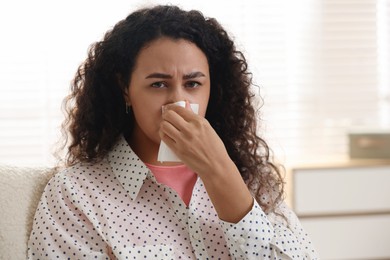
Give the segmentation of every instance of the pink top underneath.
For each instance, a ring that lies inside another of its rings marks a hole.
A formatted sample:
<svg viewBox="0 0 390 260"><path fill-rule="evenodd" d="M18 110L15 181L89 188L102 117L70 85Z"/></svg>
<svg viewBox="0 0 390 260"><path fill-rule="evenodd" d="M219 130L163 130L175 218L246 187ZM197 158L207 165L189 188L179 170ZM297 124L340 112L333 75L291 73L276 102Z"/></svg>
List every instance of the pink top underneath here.
<svg viewBox="0 0 390 260"><path fill-rule="evenodd" d="M197 174L190 170L186 165L166 166L159 166L148 164L146 164L153 174L158 182L166 185L176 191L186 205L188 206L192 195L192 191L197 179Z"/></svg>

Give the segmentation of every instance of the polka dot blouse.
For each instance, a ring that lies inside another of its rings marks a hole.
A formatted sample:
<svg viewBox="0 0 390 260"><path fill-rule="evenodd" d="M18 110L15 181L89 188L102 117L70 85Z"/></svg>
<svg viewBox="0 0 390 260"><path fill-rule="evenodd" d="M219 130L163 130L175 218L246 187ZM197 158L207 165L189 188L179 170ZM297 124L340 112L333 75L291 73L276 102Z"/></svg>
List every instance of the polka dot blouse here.
<svg viewBox="0 0 390 260"><path fill-rule="evenodd" d="M318 259L308 237L302 228L294 213L283 204L278 208L286 216L286 220L274 214L265 214L256 201L251 211L237 224L228 223L219 219L200 178L195 184L188 208L173 189L158 183L150 171L131 149L123 137L105 159L98 164L78 164L55 175L46 186L38 207L28 245L28 259Z"/></svg>

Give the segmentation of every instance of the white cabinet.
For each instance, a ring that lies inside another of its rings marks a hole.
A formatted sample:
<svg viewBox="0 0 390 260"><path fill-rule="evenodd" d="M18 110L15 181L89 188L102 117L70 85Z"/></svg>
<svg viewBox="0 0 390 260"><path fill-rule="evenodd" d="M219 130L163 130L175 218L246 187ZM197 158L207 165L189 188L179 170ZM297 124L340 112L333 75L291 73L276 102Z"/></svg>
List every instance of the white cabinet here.
<svg viewBox="0 0 390 260"><path fill-rule="evenodd" d="M300 219L304 227L309 234L322 259L390 259L390 161L374 163L361 162L335 166L294 167L292 171L293 185L292 202L294 210Z"/></svg>

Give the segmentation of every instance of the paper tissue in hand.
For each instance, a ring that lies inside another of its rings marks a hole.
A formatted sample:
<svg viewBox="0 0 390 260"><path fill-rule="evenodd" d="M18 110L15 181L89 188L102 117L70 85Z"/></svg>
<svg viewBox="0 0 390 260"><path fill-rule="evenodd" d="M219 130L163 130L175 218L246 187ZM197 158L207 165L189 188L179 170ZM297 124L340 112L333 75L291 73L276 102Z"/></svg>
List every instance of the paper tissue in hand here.
<svg viewBox="0 0 390 260"><path fill-rule="evenodd" d="M159 149L158 156L157 160L161 162L180 162L180 160L168 146L162 141L161 141ZM199 105L197 104L190 104L190 106L193 112L197 114L198 114ZM185 101L179 101L172 104L174 104L183 107L185 107L186 103Z"/></svg>

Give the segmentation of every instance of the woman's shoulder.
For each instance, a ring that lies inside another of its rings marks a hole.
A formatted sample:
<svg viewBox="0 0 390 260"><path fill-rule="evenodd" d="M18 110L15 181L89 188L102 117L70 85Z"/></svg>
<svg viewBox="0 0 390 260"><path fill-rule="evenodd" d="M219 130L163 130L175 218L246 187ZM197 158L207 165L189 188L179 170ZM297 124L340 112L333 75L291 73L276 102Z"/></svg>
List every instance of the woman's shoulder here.
<svg viewBox="0 0 390 260"><path fill-rule="evenodd" d="M68 167L61 168L56 172L52 178L52 181L61 181L66 182L64 181L79 182L86 182L94 180L95 181L102 178L106 179L113 176L112 172L111 167L107 160L102 160L98 162L80 162Z"/></svg>

